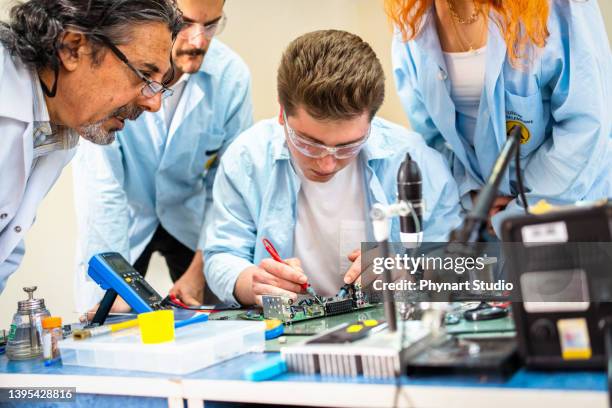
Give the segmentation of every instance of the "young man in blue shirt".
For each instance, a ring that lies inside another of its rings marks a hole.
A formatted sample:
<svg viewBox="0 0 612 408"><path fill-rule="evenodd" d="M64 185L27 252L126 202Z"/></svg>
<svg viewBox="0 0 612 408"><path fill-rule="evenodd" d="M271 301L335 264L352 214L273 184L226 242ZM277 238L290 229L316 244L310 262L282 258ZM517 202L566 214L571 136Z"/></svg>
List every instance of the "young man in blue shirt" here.
<svg viewBox="0 0 612 408"><path fill-rule="evenodd" d="M423 195L426 205L423 217L424 241L443 241L460 221L457 188L441 156L426 145L420 136L375 116L384 99L384 75L379 61L371 47L357 36L343 31L327 30L309 33L298 38L289 45L282 58L277 77L280 108L278 119L262 121L238 137L222 158L213 189L213 212L207 234L205 251L207 284L223 302L235 305L261 303L262 294L280 294L296 298L303 283L309 282L320 295L331 296L345 283L353 282L360 272L360 243L372 240L369 213L372 204L394 202L397 194L396 181L398 167L407 153L417 162L423 175ZM289 265L271 260L262 243L263 238L269 239ZM399 241L399 221L394 219L391 226L391 241Z"/></svg>

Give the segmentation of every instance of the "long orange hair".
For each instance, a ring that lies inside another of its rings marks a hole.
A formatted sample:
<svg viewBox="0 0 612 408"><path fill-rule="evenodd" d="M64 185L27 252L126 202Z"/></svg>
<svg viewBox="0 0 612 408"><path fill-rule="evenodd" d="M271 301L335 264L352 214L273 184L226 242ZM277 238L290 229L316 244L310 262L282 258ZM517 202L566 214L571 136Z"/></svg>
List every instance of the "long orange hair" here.
<svg viewBox="0 0 612 408"><path fill-rule="evenodd" d="M547 21L549 13L549 0L473 0L483 6L487 5L495 11L494 19L500 30L507 46L508 58L513 65L520 66L522 61L530 59L531 44L541 48L545 46L549 33L547 27ZM404 42L410 40L419 34L423 16L433 4L434 0L385 0L385 11L392 22L401 31ZM481 6L481 11L486 8Z"/></svg>

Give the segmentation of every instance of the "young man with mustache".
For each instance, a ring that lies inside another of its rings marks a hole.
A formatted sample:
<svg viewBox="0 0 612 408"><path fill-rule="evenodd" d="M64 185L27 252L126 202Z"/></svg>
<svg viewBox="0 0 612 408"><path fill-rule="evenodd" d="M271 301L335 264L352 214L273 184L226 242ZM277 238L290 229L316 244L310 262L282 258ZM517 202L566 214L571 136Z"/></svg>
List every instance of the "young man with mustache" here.
<svg viewBox="0 0 612 408"><path fill-rule="evenodd" d="M38 206L73 156L80 138L99 144L107 144L113 141L115 131L123 128L125 119L134 119L142 111L159 111L162 95L169 92L163 81L164 75L170 68L170 56L172 41L180 25L180 14L171 0L92 0L88 2L73 0L31 0L12 7L9 22L0 24L0 171L2 178L0 185L0 293L5 286L7 278L19 267L24 254L24 236L33 223Z"/></svg>
<svg viewBox="0 0 612 408"><path fill-rule="evenodd" d="M187 303L193 305L203 302L204 279L202 254L200 250L204 244L202 229L207 222L212 200L211 190L219 159L236 136L252 124L252 110L250 92L250 74L244 62L228 47L213 37L223 29L226 19L223 10L224 0L178 0L185 24L179 33L172 52L175 79L169 84L174 94L163 101L161 110L156 113L146 113L118 133L116 142L108 146L81 145L75 161L75 187L79 232L76 279L77 307L80 311L88 310L101 300L103 293L87 275L88 261L92 255L105 251L120 252L142 275L146 274L152 254L157 251L164 257L175 285L171 292ZM114 307L115 312L130 308L119 298Z"/></svg>

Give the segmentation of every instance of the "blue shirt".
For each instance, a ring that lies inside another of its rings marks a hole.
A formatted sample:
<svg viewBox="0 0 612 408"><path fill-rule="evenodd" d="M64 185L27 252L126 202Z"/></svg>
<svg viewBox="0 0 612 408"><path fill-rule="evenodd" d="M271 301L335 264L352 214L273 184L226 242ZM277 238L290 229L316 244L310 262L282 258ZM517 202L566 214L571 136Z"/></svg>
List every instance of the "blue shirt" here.
<svg viewBox="0 0 612 408"><path fill-rule="evenodd" d="M242 134L230 147L221 161L213 190L213 207L212 220L208 227L205 251L207 284L222 302L238 305L233 293L238 275L245 269L269 257L262 243L262 238L271 236L280 256L284 259L292 257L298 193L300 189L300 180L293 167L285 140L284 130L277 120L266 120L257 124ZM424 241L434 242L446 240L450 231L460 223L458 195L456 185L440 154L426 145L420 136L399 126L376 117L372 122L370 137L357 159L363 163L366 210L369 214L371 206L376 203L388 204L397 201L397 171L407 152L420 167L423 179L423 195L425 210L423 215ZM394 218L391 224L390 241L399 242L399 220ZM368 241L374 241L371 229L367 233ZM368 214L364 214L364 220L370 219Z"/></svg>
<svg viewBox="0 0 612 408"><path fill-rule="evenodd" d="M219 159L236 136L253 123L250 87L250 75L247 67L240 57L225 45L215 39L210 46L199 71L190 75L170 123L165 123L164 107L156 113L145 112L136 121L128 122L111 145L97 146L91 143L82 143L74 163L75 190L80 239L78 251L79 270L76 288L94 283L86 276L87 262L93 254L104 251L117 251L133 263L143 251L160 224L181 243L193 250L203 246L203 228L212 200L212 186ZM95 288L96 295L82 294L88 290L79 288L77 297L84 301L79 308L85 308L102 293Z"/></svg>
<svg viewBox="0 0 612 408"><path fill-rule="evenodd" d="M609 105L612 95L612 58L602 18L596 1L583 2L560 0L551 2L548 23L549 36L543 49L537 48L532 62L521 69L514 68L506 57L506 45L495 22L489 19L485 83L481 98L473 143L458 131L462 126L455 114L455 106L450 96L450 84L437 33L433 10L426 15L421 32L414 40L403 43L398 33L393 42L393 64L397 90L412 127L424 136L427 143L445 154L457 182L464 207L471 208L470 191L480 189L488 177L506 139L507 126L518 122L523 128L521 147L521 166L529 204L545 199L554 204L567 204L582 200L591 200L609 197L612 191L612 116ZM513 161L500 186L500 194L514 196L518 193ZM504 217L524 210L513 200L506 209L493 218L496 230Z"/></svg>

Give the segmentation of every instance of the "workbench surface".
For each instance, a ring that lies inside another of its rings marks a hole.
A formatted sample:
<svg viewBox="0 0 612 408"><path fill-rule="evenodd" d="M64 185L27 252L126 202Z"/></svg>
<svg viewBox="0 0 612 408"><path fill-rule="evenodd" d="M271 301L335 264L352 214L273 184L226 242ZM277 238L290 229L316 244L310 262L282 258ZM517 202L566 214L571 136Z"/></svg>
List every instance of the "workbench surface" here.
<svg viewBox="0 0 612 408"><path fill-rule="evenodd" d="M477 376L442 376L417 378L401 377L399 381L385 380L335 378L287 373L267 382L249 382L242 379L244 369L263 360L275 357L277 352L247 354L185 376L58 365L45 368L40 360L13 362L0 355L0 387L52 386L77 387L77 404L64 405L73 407L110 404L124 408L131 406L159 406L182 407L185 400L190 408L199 407L206 401L206 407L215 406L208 401L252 402L285 405L366 407L377 406L420 406L435 407L468 406L472 408L493 406L497 408L538 406L573 407L605 407L607 403L607 386L605 372L534 372L523 369L506 379ZM512 329L511 320L501 319L495 322L478 323L478 330L489 333L494 327L501 332ZM311 321L311 330L319 330L326 326L354 320L356 316L345 315L331 318L324 323L322 319ZM460 332L475 328L466 323L451 329ZM288 332L295 330L306 333L306 325L300 328L296 323ZM269 341L268 350L278 349L278 341ZM372 309L368 317L380 317L380 309ZM293 342L305 337L295 333L288 338Z"/></svg>

